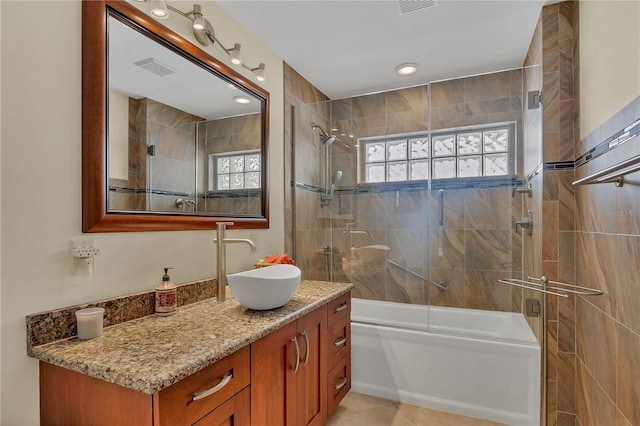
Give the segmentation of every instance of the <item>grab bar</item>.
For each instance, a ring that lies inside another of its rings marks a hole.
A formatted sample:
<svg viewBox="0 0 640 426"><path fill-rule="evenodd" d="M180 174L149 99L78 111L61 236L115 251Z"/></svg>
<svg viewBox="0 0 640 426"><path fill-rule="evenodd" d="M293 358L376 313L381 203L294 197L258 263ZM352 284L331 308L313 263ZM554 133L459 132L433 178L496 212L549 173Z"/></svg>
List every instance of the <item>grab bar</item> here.
<svg viewBox="0 0 640 426"><path fill-rule="evenodd" d="M622 187L624 184L624 176L626 175L640 170L640 155L639 155L619 163L580 179L573 182L573 186L602 183L615 183L615 187Z"/></svg>
<svg viewBox="0 0 640 426"><path fill-rule="evenodd" d="M569 297L567 293L589 296L595 296L604 294L602 291L586 287L549 280L545 275L540 278L536 278L528 276L527 278L536 282L527 281L513 278L507 278L497 280L501 283L510 285L560 297L568 298ZM556 284L554 286L549 286L548 283Z"/></svg>
<svg viewBox="0 0 640 426"><path fill-rule="evenodd" d="M407 272L423 280L432 284L437 287L440 291L442 291L446 290L446 282L435 282L428 279L423 276L392 260L387 260L387 262L401 269L402 270Z"/></svg>
<svg viewBox="0 0 640 426"><path fill-rule="evenodd" d="M444 225L444 189L439 189L439 194L440 212L440 216L439 225Z"/></svg>

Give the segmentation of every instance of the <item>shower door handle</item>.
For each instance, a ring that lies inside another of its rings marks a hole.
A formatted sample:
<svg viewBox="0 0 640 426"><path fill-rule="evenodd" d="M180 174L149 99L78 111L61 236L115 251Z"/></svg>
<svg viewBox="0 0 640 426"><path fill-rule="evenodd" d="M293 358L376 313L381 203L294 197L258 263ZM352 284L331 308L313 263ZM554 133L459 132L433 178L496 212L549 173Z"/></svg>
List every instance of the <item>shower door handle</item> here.
<svg viewBox="0 0 640 426"><path fill-rule="evenodd" d="M444 189L439 189L439 199L440 209L439 213L440 213L439 221L439 225L444 225Z"/></svg>

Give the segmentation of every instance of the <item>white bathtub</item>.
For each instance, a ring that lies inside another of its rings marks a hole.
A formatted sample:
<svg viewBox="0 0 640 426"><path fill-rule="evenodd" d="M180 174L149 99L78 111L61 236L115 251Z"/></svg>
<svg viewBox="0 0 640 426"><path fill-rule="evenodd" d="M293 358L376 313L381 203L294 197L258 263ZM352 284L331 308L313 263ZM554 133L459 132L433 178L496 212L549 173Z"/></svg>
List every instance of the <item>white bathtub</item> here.
<svg viewBox="0 0 640 426"><path fill-rule="evenodd" d="M356 392L513 425L538 425L540 405L540 348L524 317L520 314L405 304L357 299L352 300L352 390Z"/></svg>

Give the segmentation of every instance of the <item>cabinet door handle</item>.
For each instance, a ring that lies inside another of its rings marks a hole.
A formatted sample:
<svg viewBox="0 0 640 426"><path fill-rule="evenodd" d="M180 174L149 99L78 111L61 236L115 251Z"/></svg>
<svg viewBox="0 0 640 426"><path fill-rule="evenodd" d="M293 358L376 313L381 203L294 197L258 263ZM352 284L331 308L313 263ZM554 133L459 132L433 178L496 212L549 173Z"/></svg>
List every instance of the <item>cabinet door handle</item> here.
<svg viewBox="0 0 640 426"><path fill-rule="evenodd" d="M334 342L335 347L336 346L340 346L344 345L347 341L347 337L341 337L340 339Z"/></svg>
<svg viewBox="0 0 640 426"><path fill-rule="evenodd" d="M295 337L290 340L294 343L296 351L296 362L295 367L292 367L294 373L297 373L299 367L300 359L300 349L298 344L297 337Z"/></svg>
<svg viewBox="0 0 640 426"><path fill-rule="evenodd" d="M308 357L309 359L309 351L310 353L309 346L309 340L306 332L304 331L301 333L305 340L306 348L305 354L305 358L303 362L303 365L307 366Z"/></svg>
<svg viewBox="0 0 640 426"><path fill-rule="evenodd" d="M347 377L343 377L343 378L340 383L339 383L334 386L335 390L338 390L345 386L347 383Z"/></svg>
<svg viewBox="0 0 640 426"><path fill-rule="evenodd" d="M335 309L335 313L342 311L346 309L348 305L349 304L345 301Z"/></svg>
<svg viewBox="0 0 640 426"><path fill-rule="evenodd" d="M216 385L204 391L198 392L192 394L192 401L196 401L204 398L220 390L228 384L233 377L233 374L228 374L223 376L222 380Z"/></svg>

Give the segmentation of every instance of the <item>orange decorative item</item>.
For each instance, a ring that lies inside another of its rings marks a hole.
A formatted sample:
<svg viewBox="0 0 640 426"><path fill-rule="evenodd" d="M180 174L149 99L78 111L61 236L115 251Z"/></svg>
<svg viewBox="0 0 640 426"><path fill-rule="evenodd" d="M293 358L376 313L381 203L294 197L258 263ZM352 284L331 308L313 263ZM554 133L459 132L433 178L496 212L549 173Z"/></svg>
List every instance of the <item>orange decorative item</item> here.
<svg viewBox="0 0 640 426"><path fill-rule="evenodd" d="M266 256L264 260L255 264L256 268L278 264L294 264L294 261L286 254L272 254L267 256Z"/></svg>

